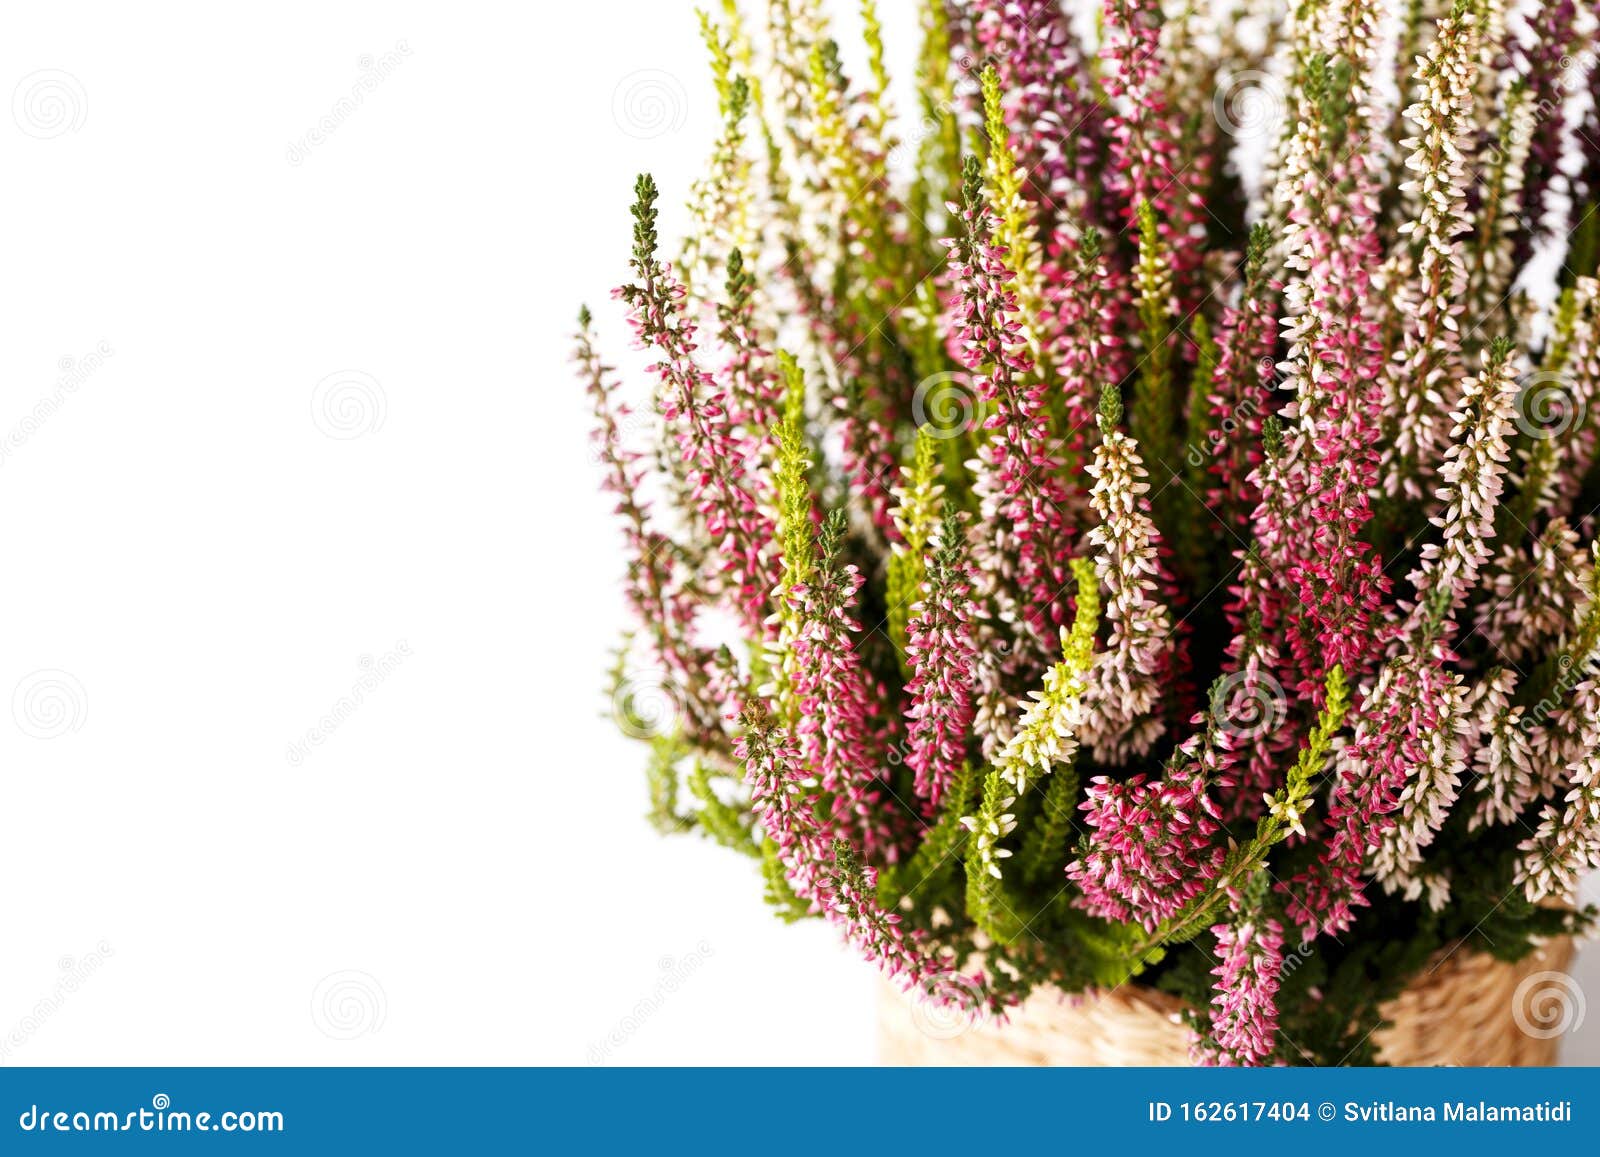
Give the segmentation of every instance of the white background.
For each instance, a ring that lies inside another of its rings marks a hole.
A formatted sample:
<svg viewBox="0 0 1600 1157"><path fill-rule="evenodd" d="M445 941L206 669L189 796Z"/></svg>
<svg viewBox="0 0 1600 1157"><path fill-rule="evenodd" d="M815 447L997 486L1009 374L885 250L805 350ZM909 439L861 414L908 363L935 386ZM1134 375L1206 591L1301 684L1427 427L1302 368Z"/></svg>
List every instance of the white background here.
<svg viewBox="0 0 1600 1157"><path fill-rule="evenodd" d="M669 235L716 124L690 2L611 0L585 4L280 3L251 14L222 5L8 4L0 89L24 94L0 120L0 164L7 176L0 311L0 539L6 551L0 633L0 713L0 1064L871 1062L877 982L821 926L782 927L766 913L753 866L695 841L660 839L644 821L643 749L616 735L602 690L609 649L621 628L618 540L586 439L587 404L565 361L577 303L590 301L620 355L622 326L607 291L625 277L632 176L649 168L662 186ZM361 680L366 660L406 651L350 717L296 764L286 753ZM391 52L387 75L318 145L304 139ZM915 45L910 0L881 4L900 69ZM314 408L332 383L355 388L331 413Z"/></svg>

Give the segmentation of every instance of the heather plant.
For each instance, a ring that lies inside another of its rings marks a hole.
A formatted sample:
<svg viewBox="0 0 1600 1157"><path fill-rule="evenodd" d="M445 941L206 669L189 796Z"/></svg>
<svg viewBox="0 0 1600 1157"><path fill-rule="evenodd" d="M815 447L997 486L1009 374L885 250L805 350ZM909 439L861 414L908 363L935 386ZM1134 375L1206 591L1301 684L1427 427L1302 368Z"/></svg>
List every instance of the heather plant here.
<svg viewBox="0 0 1600 1157"><path fill-rule="evenodd" d="M729 0L701 20L723 124L675 260L658 232L658 186L637 180L630 276L615 298L652 365L649 400L632 411L584 312L576 356L595 407L597 452L625 534L627 600L638 624L619 659L614 699L623 728L648 743L651 815L665 831L699 833L751 858L780 916L831 920L857 950L923 999L1000 1017L1040 985L1078 993L1138 980L1185 998L1201 1063L1370 1063L1377 1009L1446 949L1516 958L1593 917L1572 905L1579 874L1600 864L1600 583L1595 544L1600 435L1600 128L1593 0L1189 4L1107 0L1091 31L1055 0L924 2L914 109L895 115L875 0L861 0L865 66L852 74L817 0L770 0L753 14Z"/></svg>

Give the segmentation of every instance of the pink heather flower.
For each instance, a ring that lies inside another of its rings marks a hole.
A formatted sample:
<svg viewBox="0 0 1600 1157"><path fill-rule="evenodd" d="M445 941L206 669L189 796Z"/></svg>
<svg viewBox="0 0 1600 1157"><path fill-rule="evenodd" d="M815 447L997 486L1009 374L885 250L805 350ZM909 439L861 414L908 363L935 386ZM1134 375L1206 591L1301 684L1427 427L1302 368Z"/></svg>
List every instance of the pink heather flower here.
<svg viewBox="0 0 1600 1157"><path fill-rule="evenodd" d="M1506 441L1517 384L1512 375L1508 342L1497 341L1485 355L1484 371L1464 384L1452 434L1453 442L1440 469L1442 513L1430 521L1442 531L1442 541L1424 544L1418 568L1409 577L1419 597L1400 636L1403 653L1419 660L1429 689L1400 748L1387 752L1406 756L1398 770L1406 779L1391 822L1385 822L1373 855L1373 872L1387 890L1402 890L1409 899L1420 895L1424 879L1416 872L1426 849L1456 798L1466 755L1460 736L1468 727L1460 676L1442 670L1443 663L1452 657L1446 649L1454 630L1453 609L1463 604L1490 552L1486 542L1494 534L1493 517L1499 500L1507 458ZM1443 900L1436 887L1429 899Z"/></svg>
<svg viewBox="0 0 1600 1157"><path fill-rule="evenodd" d="M1204 453L1217 484L1206 494L1207 504L1236 534L1244 535L1260 496L1251 479L1261 463L1260 438L1263 418L1274 409L1271 396L1275 366L1273 355L1277 333L1265 267L1271 238L1264 228L1252 235L1240 300L1225 310L1218 336L1218 361L1203 398L1217 436L1211 447L1190 447L1190 454Z"/></svg>
<svg viewBox="0 0 1600 1157"><path fill-rule="evenodd" d="M696 327L684 310L685 291L669 266L656 258L656 189L649 177L641 177L636 207L636 246L633 264L638 281L615 292L629 307L629 319L641 346L655 349L662 359L651 367L659 383L662 412L690 472L692 494L707 534L717 545L732 601L752 631L761 632L768 592L777 584L772 548L774 530L742 483L742 460L725 404L725 394L696 362Z"/></svg>
<svg viewBox="0 0 1600 1157"><path fill-rule="evenodd" d="M1475 8L1460 7L1439 21L1436 36L1415 76L1422 98L1405 111L1418 133L1404 143L1411 151L1405 165L1415 176L1400 186L1410 212L1398 232L1409 237L1410 249L1400 255L1397 304L1404 318L1403 342L1389 378L1384 410L1395 422L1392 438L1385 450L1383 488L1387 494L1419 498L1445 446L1444 432L1437 418L1454 400L1447 396L1459 373L1459 319L1467 279L1458 237L1473 226L1467 208L1465 150L1471 147L1473 103L1476 89L1480 32Z"/></svg>
<svg viewBox="0 0 1600 1157"><path fill-rule="evenodd" d="M1408 758L1402 769L1406 779L1390 823L1385 823L1371 857L1371 871L1387 892L1400 891L1407 899L1417 899L1425 893L1430 907L1437 910L1449 896L1439 878L1421 870L1425 847L1429 846L1457 798L1466 760L1461 734L1467 727L1465 694L1460 676L1428 666L1431 686L1426 699L1419 699L1412 729L1405 737L1400 749Z"/></svg>
<svg viewBox="0 0 1600 1157"><path fill-rule="evenodd" d="M1522 62L1521 74L1526 78L1531 107L1538 112L1522 185L1524 212L1536 227L1519 235L1516 256L1519 266L1528 256L1535 238L1544 231L1565 232L1565 225L1551 221L1552 212L1560 200L1551 194L1565 182L1560 169L1567 128L1568 71L1573 67L1573 49L1580 44L1576 30L1577 7L1573 0L1547 0L1526 12L1520 12L1523 34L1513 39L1513 50Z"/></svg>
<svg viewBox="0 0 1600 1157"><path fill-rule="evenodd" d="M727 383L726 408L729 422L739 430L742 443L740 450L748 457L770 458L771 432L779 420L783 388L782 379L773 366L771 352L763 346L755 316L753 296L756 281L736 248L729 256L724 298L715 305L719 326L717 337L726 356L721 368L721 380Z"/></svg>
<svg viewBox="0 0 1600 1157"><path fill-rule="evenodd" d="M648 630L654 657L670 679L693 727L702 735L716 734L720 729L716 712L702 691L706 655L692 641L696 613L693 592L687 587L675 544L651 526L648 505L638 496L644 470L639 464L640 454L623 443L621 424L631 416L627 406L614 398L616 387L610 367L604 365L594 347L588 310L582 312L574 357L593 403L594 426L590 436L606 473L600 487L616 497L615 512L621 519L629 564L625 587L627 601L636 620Z"/></svg>
<svg viewBox="0 0 1600 1157"><path fill-rule="evenodd" d="M1065 613L1066 562L1068 555L1063 513L1069 501L1048 446L1048 426L1042 394L1016 322L1016 299L1008 287L1011 276L1003 251L990 244L994 219L981 198L975 162L967 169L963 206L950 205L964 226L959 236L948 244L951 249L950 276L958 291L957 320L963 362L973 374L976 389L993 410L984 425L991 433L980 448L973 488L980 501L982 519L995 533L987 548L993 557L978 560L995 584L990 593L1007 617L1026 627L1038 651L1052 646Z"/></svg>
<svg viewBox="0 0 1600 1157"><path fill-rule="evenodd" d="M1438 732L1459 727L1460 690L1437 663L1433 642L1418 651L1407 650L1388 661L1355 713L1355 733L1336 760L1334 785L1326 818L1332 834L1315 865L1276 887L1286 896L1288 913L1309 940L1320 933L1339 935L1354 923L1354 908L1366 905L1362 872L1368 858L1395 823L1394 814L1412 776L1435 783L1458 770Z"/></svg>
<svg viewBox="0 0 1600 1157"><path fill-rule="evenodd" d="M873 688L856 652L853 635L861 629L851 612L863 581L855 565L839 565L837 554L841 524L835 518L821 535L818 563L809 582L794 585L784 594L799 626L792 642L794 692L798 717L796 731L804 764L816 773L824 790L834 794L831 819L839 830L858 834L864 853L894 859L897 849L879 813L879 771L882 746L871 723L875 710Z"/></svg>
<svg viewBox="0 0 1600 1157"><path fill-rule="evenodd" d="M1201 1064L1255 1066L1268 1062L1276 1049L1278 1018L1276 1000L1282 966L1283 933L1280 923L1259 913L1242 913L1236 898L1231 921L1212 926L1217 942L1218 966L1212 970L1217 995L1210 1009L1210 1037L1199 1046L1195 1059Z"/></svg>
<svg viewBox="0 0 1600 1157"><path fill-rule="evenodd" d="M1158 560L1159 534L1151 518L1145 470L1135 442L1117 427L1122 408L1113 386L1101 416L1102 440L1087 471L1095 480L1090 499L1100 523L1089 533L1098 577L1107 594L1105 608L1111 631L1105 650L1097 654L1090 675L1081 739L1101 762L1115 765L1147 752L1166 727L1159 709L1167 689L1162 682L1171 662L1171 614L1156 594L1164 575Z"/></svg>
<svg viewBox="0 0 1600 1157"><path fill-rule="evenodd" d="M1150 933L1203 891L1221 868L1225 851L1213 841L1220 824L1204 769L1199 763L1181 763L1162 778L1150 783L1142 772L1121 783L1099 775L1092 779L1082 809L1090 831L1080 857L1067 867L1067 875L1081 888L1080 907L1104 919L1137 923Z"/></svg>
<svg viewBox="0 0 1600 1157"><path fill-rule="evenodd" d="M1258 556L1246 553L1231 591L1227 612L1236 630L1227 647L1222 675L1233 684L1235 702L1268 712L1247 728L1249 741L1233 763L1234 789L1218 793L1224 816L1229 821L1256 818L1266 795L1277 783L1288 754L1298 745L1297 729L1287 710L1273 718L1271 704L1284 694L1284 666L1274 641L1277 634L1274 617L1280 612L1281 599Z"/></svg>
<svg viewBox="0 0 1600 1157"><path fill-rule="evenodd" d="M1371 516L1369 498L1378 477L1377 379L1382 371L1381 348L1370 270L1375 264L1378 208L1365 155L1327 156L1331 127L1323 123L1321 102L1307 100L1279 177L1279 196L1288 202L1284 331L1290 348L1280 368L1293 399L1285 409L1284 455L1275 475L1260 478L1264 500L1255 517L1258 545L1297 596L1282 603L1284 632L1299 676L1298 692L1315 701L1327 670L1336 665L1358 678L1375 656L1376 616L1387 588L1380 562L1360 536ZM1267 502L1267 485L1277 485Z"/></svg>
<svg viewBox="0 0 1600 1157"><path fill-rule="evenodd" d="M1097 186L1104 139L1103 111L1081 85L1086 63L1061 0L977 0L976 31L985 56L994 62L1006 94L1006 120L1015 130L1019 151L1016 158L1034 191L1032 198L1041 216L1063 223L1069 213L1075 221L1099 208L1085 194ZM1116 228L1121 222L1100 222Z"/></svg>
<svg viewBox="0 0 1600 1157"><path fill-rule="evenodd" d="M1180 145L1185 131L1183 114L1167 108L1165 65L1162 46L1163 15L1160 0L1103 0L1102 83L1111 103L1106 130L1110 138L1110 166L1102 177L1108 201L1120 215L1119 226L1137 229L1136 212L1141 203L1151 204L1172 261L1180 303L1185 314L1195 307L1202 292L1194 283L1204 246L1195 242L1205 229L1205 206L1197 190L1207 182L1203 169L1195 169L1195 157L1186 166Z"/></svg>
<svg viewBox="0 0 1600 1157"><path fill-rule="evenodd" d="M939 982L950 970L915 937L906 935L898 915L880 909L874 896L875 872L859 863L847 841L830 839L817 817L814 790L809 786L795 745L758 702L744 709L734 751L744 766L744 776L758 818L767 837L776 844L785 875L796 896L809 903L842 929L849 941L888 976L907 988L919 988L930 998L969 1007L973 996L984 991L981 974L954 985Z"/></svg>
<svg viewBox="0 0 1600 1157"><path fill-rule="evenodd" d="M859 388L851 388L833 398L833 404L838 413L837 427L840 432L841 471L849 485L852 496L860 502L869 522L892 543L898 539L898 531L893 521L894 499L890 483L896 475L896 450L893 436L874 413L878 404L866 402Z"/></svg>
<svg viewBox="0 0 1600 1157"><path fill-rule="evenodd" d="M1065 429L1061 431L1065 456L1072 465L1081 465L1104 381L1121 381L1126 372L1125 344L1118 330L1118 321L1129 309L1127 278L1112 273L1104 254L1101 233L1088 228L1074 242L1058 236L1046 267L1047 295L1056 313L1050 328L1057 337L1050 354L1060 383ZM1075 512L1080 509L1080 491L1073 494Z"/></svg>
<svg viewBox="0 0 1600 1157"><path fill-rule="evenodd" d="M906 761L915 773L915 791L935 809L966 756L966 737L973 718L973 659L976 649L968 608L973 585L957 541L945 542L929 563L920 601L907 627L907 657L912 674L905 690L910 701L906 714L909 721Z"/></svg>

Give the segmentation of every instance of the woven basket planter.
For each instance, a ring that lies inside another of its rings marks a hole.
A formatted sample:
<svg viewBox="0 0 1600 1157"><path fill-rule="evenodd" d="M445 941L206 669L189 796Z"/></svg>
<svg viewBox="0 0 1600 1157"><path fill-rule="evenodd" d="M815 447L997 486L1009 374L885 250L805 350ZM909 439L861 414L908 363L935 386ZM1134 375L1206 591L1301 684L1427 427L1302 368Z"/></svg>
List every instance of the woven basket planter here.
<svg viewBox="0 0 1600 1157"><path fill-rule="evenodd" d="M895 1065L1180 1066L1188 1064L1188 1036L1178 999L1132 983L1107 993L1090 993L1074 1001L1048 989L1036 993L1002 1025L991 1022L974 1024L941 1012L886 986L879 1017L880 1060ZM1564 938L1550 941L1513 965L1479 953L1462 951L1446 954L1397 998L1383 1007L1386 1025L1374 1034L1382 1062L1393 1065L1541 1066L1555 1064L1576 984L1565 974L1573 953L1572 942Z"/></svg>

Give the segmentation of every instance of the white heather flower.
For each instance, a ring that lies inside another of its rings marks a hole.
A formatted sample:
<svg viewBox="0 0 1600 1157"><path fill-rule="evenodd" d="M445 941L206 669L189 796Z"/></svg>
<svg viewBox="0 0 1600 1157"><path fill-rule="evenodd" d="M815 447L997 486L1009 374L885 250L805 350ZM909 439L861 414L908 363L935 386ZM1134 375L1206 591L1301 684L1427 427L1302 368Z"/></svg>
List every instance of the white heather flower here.
<svg viewBox="0 0 1600 1157"><path fill-rule="evenodd" d="M1399 186L1409 210L1399 232L1410 239L1410 248L1398 256L1396 303L1403 316L1402 348L1397 352L1387 384L1386 413L1395 424L1384 460L1385 492L1421 498L1424 478L1431 475L1445 440L1437 417L1451 402L1446 395L1459 375L1459 320L1468 280L1459 236L1472 227L1467 208L1465 150L1474 146L1476 131L1472 119L1481 35L1475 13L1466 8L1441 19L1435 39L1415 73L1421 98L1404 112L1418 133L1403 143L1411 151L1404 165L1416 176Z"/></svg>
<svg viewBox="0 0 1600 1157"><path fill-rule="evenodd" d="M1062 628L1062 659L1045 673L1042 689L1030 693L1030 700L1022 710L1017 729L1005 746L997 763L1001 777L1020 795L1027 790L1030 771L1041 777L1052 773L1056 764L1072 761L1080 744L1076 735L1084 719L1083 697L1088 687L1087 677L1093 662L1093 649L1099 614L1099 594L1094 570L1080 559L1072 564L1078 579L1076 614L1072 628Z"/></svg>
<svg viewBox="0 0 1600 1157"><path fill-rule="evenodd" d="M1372 856L1373 873L1387 891L1401 891L1408 900L1421 897L1428 875L1417 871L1425 852L1458 796L1461 774L1467 765L1461 735L1465 727L1465 695L1459 675L1444 671L1442 685L1416 708L1424 717L1414 734L1414 745L1408 745L1412 759L1393 824L1385 830Z"/></svg>
<svg viewBox="0 0 1600 1157"><path fill-rule="evenodd" d="M974 835L975 852L980 864L987 873L997 879L1002 878L1002 872L997 861L1012 857L1012 851L999 846L999 841L1013 832L1017 825L1015 814L1004 810L1015 804L1015 797L1006 797L999 801L1000 814L986 820L980 816L967 816L960 819L960 824Z"/></svg>
<svg viewBox="0 0 1600 1157"><path fill-rule="evenodd" d="M1468 825L1472 830L1490 824L1510 824L1538 792L1533 778L1529 735L1523 707L1510 704L1519 683L1515 669L1501 668L1490 673L1474 691L1468 744L1473 750L1473 765L1477 775L1476 787L1480 797Z"/></svg>
<svg viewBox="0 0 1600 1157"><path fill-rule="evenodd" d="M1307 835L1302 822L1304 801L1293 801L1286 794L1282 795L1267 793L1262 797L1267 806L1269 815L1285 826L1292 833L1302 836Z"/></svg>
<svg viewBox="0 0 1600 1157"><path fill-rule="evenodd" d="M1544 806L1538 831L1518 847L1524 853L1516 868L1516 881L1524 884L1529 900L1536 901L1552 895L1565 897L1573 894L1585 869L1600 866L1600 683L1590 680L1574 688L1572 704L1562 720L1573 730L1565 743L1553 742L1553 750L1576 753L1574 760L1566 766L1564 779L1569 787L1561 801Z"/></svg>
<svg viewBox="0 0 1600 1157"><path fill-rule="evenodd" d="M1150 516L1145 469L1134 440L1120 430L1108 427L1087 471L1096 479L1089 500L1100 521L1087 535L1096 550L1095 567L1106 598L1110 635L1106 649L1097 655L1089 674L1089 691L1085 697L1082 739L1101 762L1116 765L1147 751L1166 726L1157 714L1163 695L1162 678L1173 626L1167 605L1154 596L1160 571L1157 550L1159 535Z"/></svg>
<svg viewBox="0 0 1600 1157"><path fill-rule="evenodd" d="M1442 513L1429 520L1442 531L1442 541L1423 546L1419 568L1410 577L1420 595L1449 589L1452 608L1463 602L1474 586L1481 567L1492 557L1488 543L1494 534L1494 519L1504 484L1509 453L1507 447L1518 387L1508 348L1499 345L1484 353L1485 369L1465 382L1458 409L1453 414L1452 443L1438 472L1442 484L1435 496L1445 505ZM1413 625L1429 611L1421 599L1413 612Z"/></svg>

